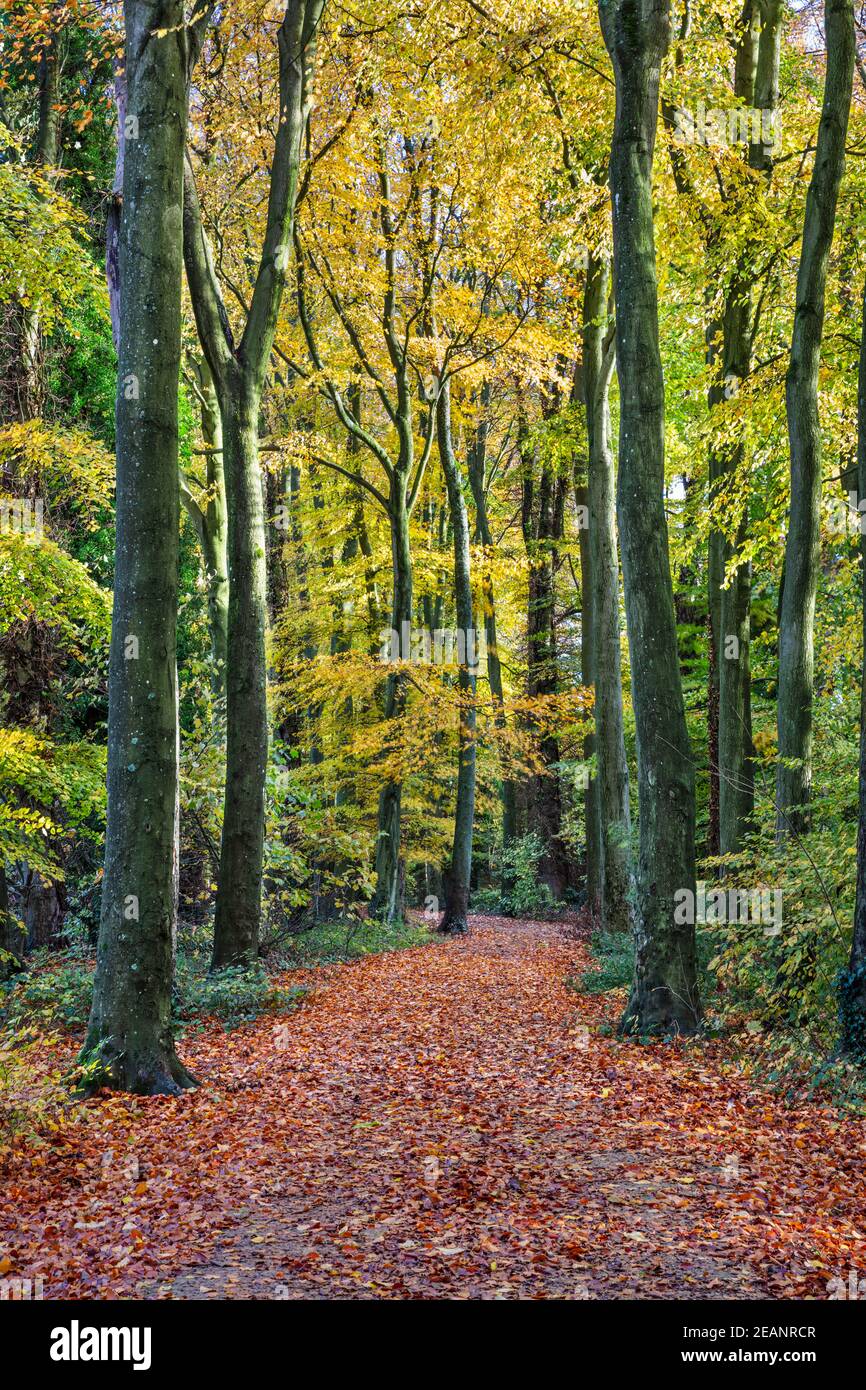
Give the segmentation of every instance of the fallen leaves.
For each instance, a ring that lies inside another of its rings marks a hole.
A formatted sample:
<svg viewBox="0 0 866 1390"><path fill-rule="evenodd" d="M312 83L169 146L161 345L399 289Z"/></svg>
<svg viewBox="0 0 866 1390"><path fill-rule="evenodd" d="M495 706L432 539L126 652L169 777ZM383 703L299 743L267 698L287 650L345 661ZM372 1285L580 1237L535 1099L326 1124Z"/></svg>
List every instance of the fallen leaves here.
<svg viewBox="0 0 866 1390"><path fill-rule="evenodd" d="M597 995L577 1001L562 982L585 966L582 940L559 926L477 920L469 937L304 974L314 991L275 1047L272 1017L227 1034L215 1026L186 1037L182 1056L204 1084L183 1097L140 1100L115 1095L88 1103L64 1138L18 1158L3 1176L6 1209L0 1243L0 1274L43 1275L46 1298L70 1297L673 1298L827 1297L827 1279L866 1265L862 1230L864 1126L814 1105L789 1110L729 1068L719 1043L640 1047L598 1034L613 1005ZM577 1018L590 1036L576 1049L572 1032Z"/></svg>

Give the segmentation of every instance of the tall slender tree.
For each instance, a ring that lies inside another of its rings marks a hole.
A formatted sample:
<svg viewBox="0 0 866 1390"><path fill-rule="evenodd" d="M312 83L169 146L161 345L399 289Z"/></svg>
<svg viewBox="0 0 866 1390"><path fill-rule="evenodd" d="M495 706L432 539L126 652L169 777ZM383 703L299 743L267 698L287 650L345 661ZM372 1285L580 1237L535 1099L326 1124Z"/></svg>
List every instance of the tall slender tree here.
<svg viewBox="0 0 866 1390"><path fill-rule="evenodd" d="M617 502L637 739L640 844L636 888L634 981L621 1025L625 1031L654 1034L693 1033L699 1027L701 1012L696 973L694 915L677 910L677 893L695 894L694 839L695 827L694 774L684 712L664 504L664 385L659 347L652 191L652 163L657 125L660 69L670 38L669 0L600 0L599 10L604 39L614 67L616 107L610 167L613 231L617 369L621 397Z"/></svg>
<svg viewBox="0 0 866 1390"><path fill-rule="evenodd" d="M476 766L476 674L469 658L475 649L469 525L463 479L455 456L452 439L450 383L447 379L441 384L436 405L438 450L446 485L453 530L455 596L458 633L462 633L464 645L461 661L458 642L458 689L460 698L457 790L452 854L447 878L444 911L438 928L442 933L461 934L466 933L471 871L475 808Z"/></svg>
<svg viewBox="0 0 866 1390"><path fill-rule="evenodd" d="M108 806L101 920L92 1006L84 1049L87 1082L143 1094L174 1093L193 1082L175 1054L170 1015L177 900L178 740L176 637L179 543L178 392L181 340L183 166L189 78L209 11L187 26L181 0L125 0L127 118L135 134L126 144L118 262L120 289L118 390L116 408L117 464L115 580L109 677Z"/></svg>
<svg viewBox="0 0 866 1390"><path fill-rule="evenodd" d="M212 664L211 686L214 696L223 695L225 687L228 641L229 587L227 549L227 511L221 414L210 370L204 358L197 355L191 359L186 381L199 406L204 459L200 484L195 476L180 470L180 489L181 501L193 525L200 546L207 596Z"/></svg>
<svg viewBox="0 0 866 1390"><path fill-rule="evenodd" d="M621 669L619 582L615 502L615 475L610 422L609 388L613 365L614 334L609 315L610 261L601 253L589 257L584 295L583 375L588 443L588 490L590 570L592 597L596 748L601 848L601 919L609 930L628 930L631 915L629 778L624 734Z"/></svg>
<svg viewBox="0 0 866 1390"><path fill-rule="evenodd" d="M839 984L840 1047L842 1053L861 1059L866 1058L866 664L861 674L860 742L859 747L859 808L855 910L850 957L847 971L842 973ZM859 498L866 498L866 285L864 285L858 380L858 420L857 453ZM863 636L866 640L866 537L861 527L861 587Z"/></svg>
<svg viewBox="0 0 866 1390"><path fill-rule="evenodd" d="M730 536L716 537L717 557L713 578L718 587L710 599L716 622L714 640L718 677L718 760L719 852L723 855L738 853L754 809L754 785L751 704L751 562L742 555L749 533L749 496L743 498L739 519ZM779 112L779 63L782 16L781 0L752 1L744 10L734 74L734 95L748 108L761 112L761 140L750 140L746 156L753 177L744 185L746 196L753 196L753 186L766 190L772 177ZM735 396L752 372L753 341L757 325L755 270L758 249L752 237L731 269L721 317L721 355L719 379L710 387L720 396ZM746 446L741 438L724 452L715 454L719 478L734 474L746 464Z"/></svg>
<svg viewBox="0 0 866 1390"><path fill-rule="evenodd" d="M827 60L822 108L813 169L806 201L791 350L786 379L786 400L790 454L790 498L779 633L778 760L776 783L777 835L781 839L806 827L811 793L814 671L814 616L820 566L821 436L818 409L818 379L824 323L827 275L839 191L844 170L845 146L852 96L855 49L854 18L851 0L826 0L824 11Z"/></svg>
<svg viewBox="0 0 866 1390"><path fill-rule="evenodd" d="M597 693L597 669L596 646L597 641L595 575L592 559L590 530L587 525L579 528L581 623L581 684ZM585 789L584 808L586 851L586 885L588 905L593 916L600 918L603 910L603 857L600 791L598 774L588 775ZM583 757L589 764L594 759L598 768L596 719L584 737ZM575 498L579 515L589 515L589 488L587 482L575 485Z"/></svg>
<svg viewBox="0 0 866 1390"><path fill-rule="evenodd" d="M506 727L505 702L497 619L496 599L492 570L495 549L487 505L487 446L489 427L486 411L490 403L490 387L486 384L481 393L482 415L477 425L469 451L468 464L469 481L475 507L476 535L483 549L483 559L480 585L485 627L487 673L497 726L503 733ZM512 776L504 776L501 783L501 821L503 846L511 846L517 835L517 816L515 783Z"/></svg>
<svg viewBox="0 0 866 1390"><path fill-rule="evenodd" d="M226 685L226 784L212 968L251 963L257 953L261 913L265 777L268 743L266 654L267 586L262 480L259 458L259 422L261 402L289 266L302 145L311 107L316 48L325 0L288 0L277 37L279 114L271 164L266 228L254 288L239 343L235 344L203 226L192 165L185 161L184 253L189 287L200 340L213 380L221 415L228 517L229 592Z"/></svg>

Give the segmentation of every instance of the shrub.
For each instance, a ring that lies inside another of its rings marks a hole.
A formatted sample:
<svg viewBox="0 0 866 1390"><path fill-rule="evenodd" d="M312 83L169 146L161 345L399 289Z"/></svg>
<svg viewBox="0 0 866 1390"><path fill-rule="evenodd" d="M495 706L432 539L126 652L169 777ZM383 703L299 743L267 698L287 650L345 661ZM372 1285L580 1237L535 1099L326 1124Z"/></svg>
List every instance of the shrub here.
<svg viewBox="0 0 866 1390"><path fill-rule="evenodd" d="M66 961L21 974L0 992L0 1015L11 1026L77 1028L86 1025L92 996L93 964L81 961Z"/></svg>
<svg viewBox="0 0 866 1390"><path fill-rule="evenodd" d="M284 988L274 984L260 962L250 969L233 967L212 975L207 974L204 957L178 956L173 1002L173 1016L181 1026L203 1016L216 1016L230 1027L252 1020L264 1013L284 1012L297 1006L305 991L300 988ZM89 1014L93 981L93 962L67 959L61 963L53 962L44 969L22 975L0 992L0 1015L8 1026L43 1031L58 1027L69 1029L84 1028Z"/></svg>
<svg viewBox="0 0 866 1390"><path fill-rule="evenodd" d="M583 975L577 983L577 988L586 993L599 994L618 988L627 987L631 982L634 964L634 952L633 939L630 932L610 932L599 930L593 934L591 941L594 968Z"/></svg>
<svg viewBox="0 0 866 1390"><path fill-rule="evenodd" d="M476 891L472 897L473 910L517 917L534 917L548 912L556 905L550 886L539 879L539 867L543 853L543 847L539 836L533 833L520 837L510 844L501 848L497 857L501 867L500 887Z"/></svg>
<svg viewBox="0 0 866 1390"><path fill-rule="evenodd" d="M374 918L355 918L350 920L337 919L316 923L307 930L291 936L279 946L276 953L289 969L356 959L374 953L404 949L431 943L429 928L408 922L398 922L388 925Z"/></svg>
<svg viewBox="0 0 866 1390"><path fill-rule="evenodd" d="M203 973L201 967L185 959L178 959L173 1004L174 1018L182 1024L204 1016L215 1016L231 1027L254 1020L262 1014L282 1012L295 1008L307 992L301 988L283 988L273 982L260 962L250 967L229 967L214 974Z"/></svg>

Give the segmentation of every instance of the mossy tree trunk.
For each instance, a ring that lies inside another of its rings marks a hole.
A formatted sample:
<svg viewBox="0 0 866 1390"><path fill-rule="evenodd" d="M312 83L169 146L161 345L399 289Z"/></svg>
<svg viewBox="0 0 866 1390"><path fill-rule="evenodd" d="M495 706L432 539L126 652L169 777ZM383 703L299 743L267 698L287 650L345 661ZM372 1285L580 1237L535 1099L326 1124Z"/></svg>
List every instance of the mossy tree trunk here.
<svg viewBox="0 0 866 1390"><path fill-rule="evenodd" d="M180 476L181 500L193 525L200 546L206 586L212 663L212 692L216 698L224 694L227 658L229 593L227 543L228 527L224 461L222 419L212 376L206 360L197 357L192 363L191 385L199 406L204 453L204 494L196 496L182 470Z"/></svg>
<svg viewBox="0 0 866 1390"><path fill-rule="evenodd" d="M861 675L860 742L859 751L859 817L858 821L856 894L852 942L848 970L841 975L839 986L840 1052L861 1061L866 1059L866 665ZM864 285L858 379L858 492L861 499L866 497L866 285ZM866 536L861 532L861 581L863 637L866 641Z"/></svg>
<svg viewBox="0 0 866 1390"><path fill-rule="evenodd" d="M637 739L640 845L636 887L634 980L621 1025L623 1031L665 1035L696 1032L700 1022L693 922L680 923L675 915L675 896L679 890L695 892L694 836L695 830L694 774L684 713L664 503L664 386L659 348L652 192L652 161L657 126L660 67L669 43L670 15L667 0L600 0L602 30L615 73L616 109L610 168L613 227L617 368L621 402L617 502Z"/></svg>
<svg viewBox="0 0 866 1390"><path fill-rule="evenodd" d="M126 0L125 17L128 115L137 121L138 137L126 143L119 253L120 291L115 581L109 678L108 805L101 920L93 1001L82 1059L91 1064L86 1080L90 1086L106 1085L140 1094L175 1093L192 1081L175 1054L170 1015L177 895L178 738L176 655L179 539L178 410L181 321L183 160L187 113L189 42L183 7L177 0Z"/></svg>
<svg viewBox="0 0 866 1390"><path fill-rule="evenodd" d="M619 572L616 532L615 472L611 436L609 387L613 364L613 336L609 316L610 267L605 257L592 256L588 265L584 299L583 369L588 445L588 488L590 572L592 602L596 747L601 847L601 919L607 930L629 930L631 923L631 895L629 778L624 735L621 670Z"/></svg>
<svg viewBox="0 0 866 1390"><path fill-rule="evenodd" d="M781 840L808 827L812 776L814 656L814 616L820 564L821 442L818 408L818 378L825 312L826 281L839 191L844 169L845 144L851 104L855 55L854 17L851 0L825 0L825 28L827 55L823 103L812 175L807 197L797 284L795 318L786 384L786 399L790 456L790 499L779 634L779 674L777 716L779 758L776 781L777 836Z"/></svg>

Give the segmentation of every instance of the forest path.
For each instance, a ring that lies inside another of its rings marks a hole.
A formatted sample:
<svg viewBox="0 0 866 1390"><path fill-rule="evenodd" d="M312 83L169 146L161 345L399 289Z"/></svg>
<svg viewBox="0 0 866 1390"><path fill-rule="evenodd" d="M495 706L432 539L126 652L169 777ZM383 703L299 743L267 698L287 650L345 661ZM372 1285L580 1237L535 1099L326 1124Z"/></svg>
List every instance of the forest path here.
<svg viewBox="0 0 866 1390"><path fill-rule="evenodd" d="M789 1111L724 1064L719 1044L635 1046L596 1031L616 1017L616 999L577 995L564 982L587 965L586 945L572 927L476 918L470 936L306 973L314 992L286 1021L267 1018L227 1034L213 1025L185 1037L181 1053L204 1085L184 1098L140 1101L119 1097L88 1104L86 1133L47 1162L42 1189L18 1188L19 1272L27 1239L46 1276L46 1297L276 1298L345 1297L575 1298L825 1296L828 1277L864 1266L864 1126L813 1105ZM47 1235L37 1244L36 1213Z"/></svg>

